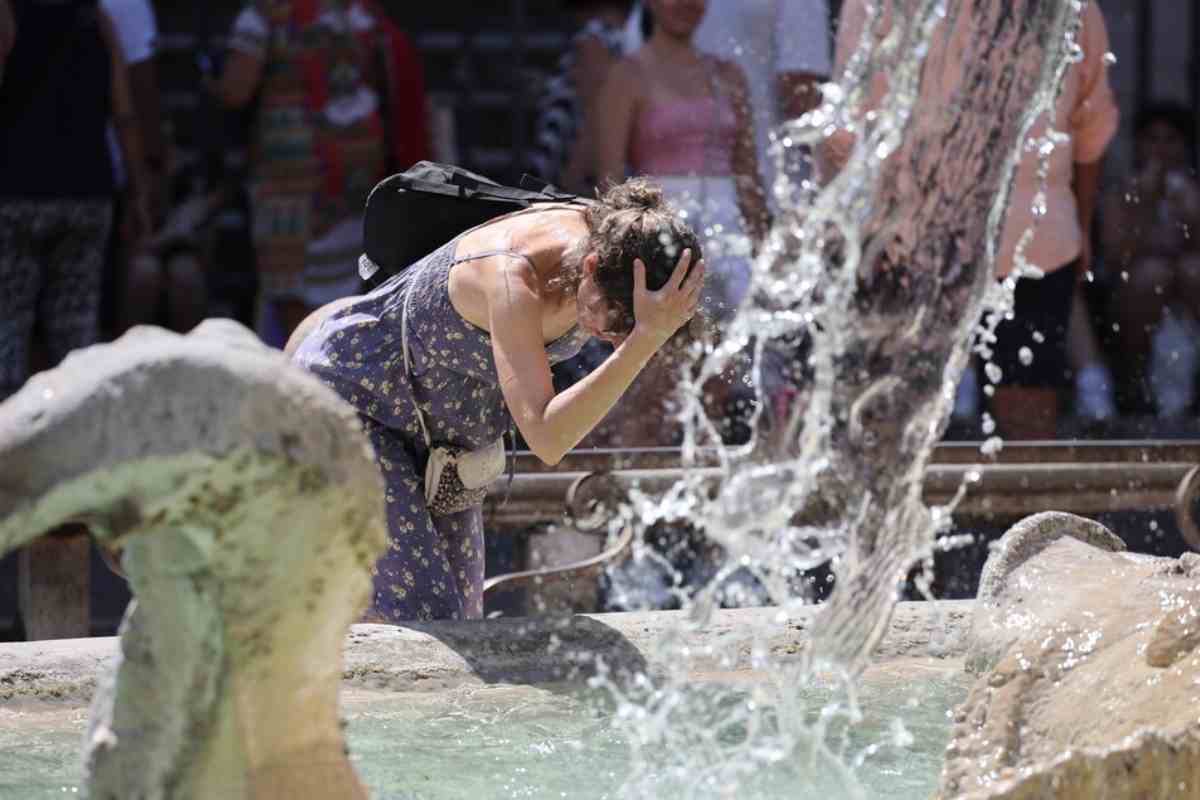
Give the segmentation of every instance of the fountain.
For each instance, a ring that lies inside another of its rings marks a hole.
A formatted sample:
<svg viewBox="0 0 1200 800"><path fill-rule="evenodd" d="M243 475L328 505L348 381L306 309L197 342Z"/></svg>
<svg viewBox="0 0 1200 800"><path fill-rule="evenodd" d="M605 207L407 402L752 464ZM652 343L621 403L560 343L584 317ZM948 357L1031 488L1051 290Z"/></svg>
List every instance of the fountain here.
<svg viewBox="0 0 1200 800"><path fill-rule="evenodd" d="M905 0L893 31L878 48L867 36L822 108L790 127L780 145L814 144L840 126L856 133L853 158L829 187L798 199L756 264L756 288L720 348L701 354L691 379L702 381L751 343L758 357L779 338L812 329L811 378L791 418L744 450L699 452L712 425L684 388L684 417L693 432L672 481L642 481L612 513L615 528L686 515L729 552L729 566L685 612L354 628L344 635L365 601L370 563L383 545L379 481L351 413L320 387L227 323L208 323L186 338L140 329L115 344L78 353L0 407L0 463L23 465L0 473L0 553L65 520L83 519L120 558L138 597L123 626L119 654L105 642L0 647L0 711L35 726L22 703L56 693L69 705L94 694L81 781L91 797L364 797L344 748L336 698L340 681L352 748L373 756L356 766L381 796L541 796L541 786L567 796L615 797L928 796L937 789L937 752L954 735L940 789L942 797L1042 797L1066 785L1080 797L1200 797L1195 723L1197 578L1194 562L1105 561L1086 575L1097 593L1136 572L1150 599L1130 612L1146 627L1121 639L1106 621L1115 608L1063 610L1036 581L1069 586L1077 569L1050 570L1044 559L1095 562L1113 536L1073 517L1035 518L1014 530L989 565L978 603L896 603L909 569L930 556L961 492L933 510L922 503L923 480L990 281L991 257L1016 160L1070 61L1080 5L1076 0L1011 0L988 9L936 0ZM1021 728L1068 683L1076 698L1099 685L1113 658L1143 655L1147 663L1120 685L1147 684L1146 696L1184 710L1166 726L1130 711L1120 742L1103 739L1094 718L1057 713L1026 736ZM778 603L769 609L718 610L715 589L729 570L754 569ZM796 570L835 558L838 581L829 603L815 609L794 596L788 580ZM886 69L893 91L869 124L856 115L867 80ZM950 30L964 34L966 71L950 86L940 78ZM495 759L475 766L496 780L480 786L461 764L475 749ZM523 772L531 752L566 765L560 772ZM962 665L988 670L968 695ZM931 99L955 114L916 114ZM1151 757L1147 768L1120 770L1142 754ZM116 677L95 683L99 668L110 665Z"/></svg>
<svg viewBox="0 0 1200 800"><path fill-rule="evenodd" d="M322 787L327 797L366 797L345 754L337 713L342 638L369 601L371 567L387 540L381 516L382 481L352 411L314 379L297 371L237 324L210 320L185 337L147 328L134 329L117 343L73 353L59 368L36 376L4 406L0 421L0 552L7 552L65 521L86 521L102 546L118 551L135 596L122 623L120 656L114 673L97 688L85 750L91 798L295 797L301 787Z"/></svg>

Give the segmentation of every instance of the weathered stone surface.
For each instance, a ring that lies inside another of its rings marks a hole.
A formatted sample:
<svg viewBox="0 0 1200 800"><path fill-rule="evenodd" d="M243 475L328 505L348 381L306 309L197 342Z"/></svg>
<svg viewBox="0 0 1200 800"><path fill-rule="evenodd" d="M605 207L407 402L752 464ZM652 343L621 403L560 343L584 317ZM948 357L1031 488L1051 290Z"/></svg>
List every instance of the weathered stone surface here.
<svg viewBox="0 0 1200 800"><path fill-rule="evenodd" d="M77 351L58 368L35 377L0 408L0 555L66 521L85 521L104 546L118 548L136 598L124 620L116 671L98 682L86 752L90 796L105 798L293 798L294 779L329 789L309 797L344 798L364 794L345 756L337 714L343 636L370 596L370 567L385 544L381 479L353 411L328 390L233 322L211 321L185 337L150 328L137 328L115 343ZM28 678L4 681L10 691Z"/></svg>
<svg viewBox="0 0 1200 800"><path fill-rule="evenodd" d="M1004 536L985 568L968 648L967 668L983 673L959 711L942 778L941 797L998 800L1045 798L1180 800L1200 797L1200 640L1200 580L1195 559L1172 560L1126 554L1120 540L1097 523L1067 514L1047 513L1023 521Z"/></svg>

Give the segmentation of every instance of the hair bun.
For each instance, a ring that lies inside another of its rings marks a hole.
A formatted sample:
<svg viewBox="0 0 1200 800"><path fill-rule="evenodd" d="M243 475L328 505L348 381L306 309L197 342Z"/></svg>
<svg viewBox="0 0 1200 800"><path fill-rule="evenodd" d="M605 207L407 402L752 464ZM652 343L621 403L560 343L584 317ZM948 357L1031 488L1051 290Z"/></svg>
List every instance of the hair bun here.
<svg viewBox="0 0 1200 800"><path fill-rule="evenodd" d="M634 178L612 187L600 198L602 203L614 210L639 210L646 211L661 208L664 204L664 193L661 187L644 178Z"/></svg>

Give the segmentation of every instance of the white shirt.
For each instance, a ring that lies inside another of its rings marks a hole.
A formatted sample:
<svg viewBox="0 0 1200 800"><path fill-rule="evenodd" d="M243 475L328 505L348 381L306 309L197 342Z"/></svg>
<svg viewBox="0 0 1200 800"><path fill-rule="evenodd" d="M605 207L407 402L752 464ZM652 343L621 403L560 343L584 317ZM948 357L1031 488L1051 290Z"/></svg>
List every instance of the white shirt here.
<svg viewBox="0 0 1200 800"><path fill-rule="evenodd" d="M157 27L154 12L147 0L101 0L101 7L111 18L118 36L126 63L131 65L150 59L156 52Z"/></svg>

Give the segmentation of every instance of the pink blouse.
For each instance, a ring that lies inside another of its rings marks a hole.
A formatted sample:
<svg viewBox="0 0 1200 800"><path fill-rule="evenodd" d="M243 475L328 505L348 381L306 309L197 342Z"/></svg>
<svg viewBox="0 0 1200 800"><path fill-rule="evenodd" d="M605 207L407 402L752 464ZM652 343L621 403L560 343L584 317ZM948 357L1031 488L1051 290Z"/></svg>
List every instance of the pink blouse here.
<svg viewBox="0 0 1200 800"><path fill-rule="evenodd" d="M733 150L737 132L737 119L731 102L724 98L719 101L711 97L675 101L650 107L637 115L632 134L630 163L636 174L667 176L690 175L722 176L733 174Z"/></svg>

